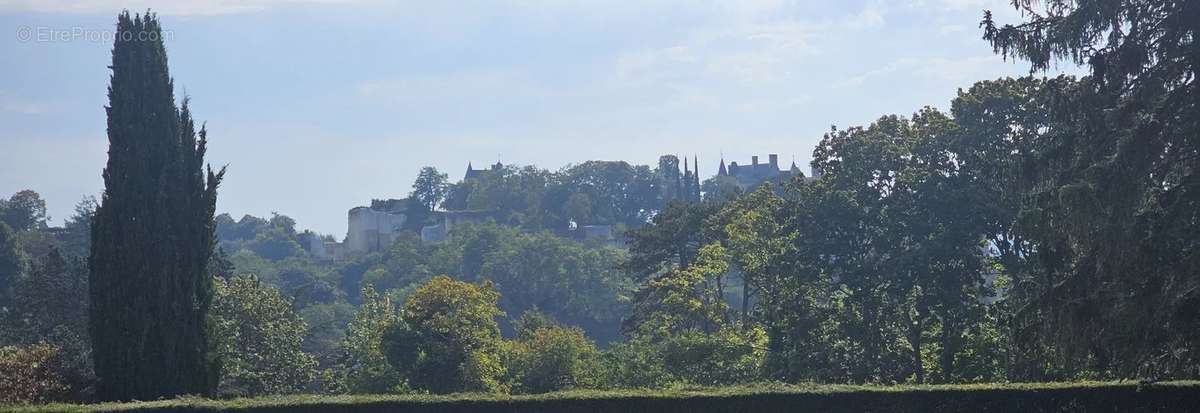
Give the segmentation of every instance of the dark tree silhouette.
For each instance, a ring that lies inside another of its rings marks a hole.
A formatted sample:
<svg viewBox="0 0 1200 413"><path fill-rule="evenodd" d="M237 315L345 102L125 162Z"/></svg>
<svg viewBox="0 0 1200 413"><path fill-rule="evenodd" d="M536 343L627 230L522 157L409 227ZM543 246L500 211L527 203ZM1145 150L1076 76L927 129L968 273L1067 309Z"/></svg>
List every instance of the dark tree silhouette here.
<svg viewBox="0 0 1200 413"><path fill-rule="evenodd" d="M206 146L206 132L202 127L197 135L185 98L181 109L176 107L159 20L152 14L131 17L127 11L119 15L113 51L108 110L109 159L103 175L106 188L93 221L90 265L91 314L90 331L93 340L95 369L98 379L97 396L104 400L147 400L184 394L212 394L218 375L217 363L208 354L206 318L214 290L206 269L214 247L214 212L217 187L224 172L204 171L202 164Z"/></svg>

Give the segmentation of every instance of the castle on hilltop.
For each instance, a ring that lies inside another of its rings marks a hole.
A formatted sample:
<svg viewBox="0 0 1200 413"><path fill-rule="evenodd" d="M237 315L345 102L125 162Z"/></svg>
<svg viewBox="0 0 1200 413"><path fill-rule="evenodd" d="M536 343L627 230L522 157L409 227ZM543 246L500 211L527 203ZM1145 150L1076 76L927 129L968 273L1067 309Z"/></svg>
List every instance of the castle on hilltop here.
<svg viewBox="0 0 1200 413"><path fill-rule="evenodd" d="M464 180L475 179L480 177L486 174L495 173L493 172L503 170L504 166L500 161L490 166L490 169L480 169L478 170L473 168L472 163L468 162L467 168L464 174Z"/></svg>
<svg viewBox="0 0 1200 413"><path fill-rule="evenodd" d="M733 179L739 187L745 189L752 188L765 182L784 182L795 176L804 176L794 161L793 161L788 169L779 169L778 154L768 154L768 163L759 163L759 156L752 156L750 165L739 165L736 161L730 162L727 168L724 158L720 160L717 177L728 177Z"/></svg>
<svg viewBox="0 0 1200 413"><path fill-rule="evenodd" d="M404 230L409 218L407 211L413 201L406 199L389 199L385 200L372 200L371 205L351 208L347 214L348 231L344 241L340 242L313 237L309 239L309 249L315 258L323 260L339 260L353 253L379 252L395 242Z"/></svg>
<svg viewBox="0 0 1200 413"><path fill-rule="evenodd" d="M354 254L378 252L385 250L406 232L418 234L422 242L435 243L446 241L454 227L466 224L493 222L501 222L499 211L486 209L478 210L463 209L430 211L412 199L400 199L372 200L370 206L359 206L350 209L347 214L347 234L343 242L315 237L309 238L309 250L315 258L322 260L342 260ZM610 225L583 225L563 229L562 234L583 240L613 241L614 236ZM505 166L498 162L485 169L475 169L469 162L464 177L463 181L471 181L503 170ZM422 225L432 220L433 225Z"/></svg>
<svg viewBox="0 0 1200 413"><path fill-rule="evenodd" d="M472 223L503 222L500 211L488 209L462 209L466 205L457 205L461 209L431 210L417 202L407 199L372 200L370 205L351 208L347 214L347 233L343 242L310 236L308 249L316 258L324 260L341 260L353 255L384 251L406 233L418 235L422 242L433 243L447 241L454 227ZM742 189L750 189L767 182L778 183L803 175L794 161L788 169L779 169L778 154L769 154L765 163L760 163L758 156L752 156L750 164L726 163L722 156L714 180L729 180ZM667 165L683 166L682 171L665 177L669 181L665 189L673 198L696 202L701 200L701 180L699 176L698 159L693 158L690 166L686 157L680 165L676 156L663 156L674 162ZM616 242L612 225L578 225L572 220L567 227L551 230L562 236L586 241ZM493 174L500 174L507 168L503 163L497 162L483 169L476 169L468 162L462 183L468 183Z"/></svg>

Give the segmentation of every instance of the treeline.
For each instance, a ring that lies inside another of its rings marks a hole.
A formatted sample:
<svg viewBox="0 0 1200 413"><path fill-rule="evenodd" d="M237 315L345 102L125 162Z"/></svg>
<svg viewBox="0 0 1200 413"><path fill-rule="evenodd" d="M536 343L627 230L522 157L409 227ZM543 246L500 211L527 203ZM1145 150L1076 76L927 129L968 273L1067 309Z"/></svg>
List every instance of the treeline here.
<svg viewBox="0 0 1200 413"><path fill-rule="evenodd" d="M496 164L456 183L448 183L436 169L428 166L422 170L413 186L412 197L427 205L439 205L446 210L489 210L497 212L499 223L519 227L528 231L561 231L573 222L578 225L612 225L618 234L625 229L641 226L673 200L698 200L701 192L699 172L675 155L662 155L655 166L630 164L624 161L589 161L552 171L535 167Z"/></svg>
<svg viewBox="0 0 1200 413"><path fill-rule="evenodd" d="M443 243L423 243L415 233L405 233L382 252L353 255L344 261L330 262L315 261L302 247L301 239L312 234L291 230L291 219L279 214L270 220L247 216L234 223L226 214L217 217L219 235L232 237L219 239L222 251L214 267L214 275L227 278L239 274L255 274L257 278L294 299L293 305L311 324L330 329L320 335L340 336L355 308L364 301L360 291L367 286L400 302L419 284L439 274L473 282L491 280L502 294L501 307L515 318L533 307L565 322L585 328L591 336L605 342L619 338L619 322L627 305L621 299L634 288L618 267L627 255L623 249L610 244L579 242L543 231L531 232L510 226L496 224L462 225ZM326 339L324 344L310 343L318 354L334 354L336 345ZM254 225L256 229L236 235L246 225ZM506 319L505 331L512 332Z"/></svg>
<svg viewBox="0 0 1200 413"><path fill-rule="evenodd" d="M86 259L90 246L90 224L96 201L86 198L78 204L74 215L65 220L61 228L48 227L45 201L35 191L23 190L0 202L0 402L66 400L75 401L88 400L93 380L90 337L88 331L88 273Z"/></svg>

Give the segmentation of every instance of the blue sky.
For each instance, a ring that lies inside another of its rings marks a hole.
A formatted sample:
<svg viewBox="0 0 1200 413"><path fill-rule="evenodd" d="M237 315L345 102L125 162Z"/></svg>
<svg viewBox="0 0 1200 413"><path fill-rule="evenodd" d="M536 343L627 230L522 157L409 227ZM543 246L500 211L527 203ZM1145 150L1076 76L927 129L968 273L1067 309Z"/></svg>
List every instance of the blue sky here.
<svg viewBox="0 0 1200 413"><path fill-rule="evenodd" d="M62 222L82 196L100 194L106 146L104 110L111 41L105 38L121 9L157 11L168 33L166 42L177 96L190 95L197 119L208 122L211 143L209 162L230 167L219 197L219 213L267 215L275 211L297 218L300 227L344 236L346 210L375 198L403 197L420 167L431 164L459 179L468 162L532 164L551 169L592 159L652 163L664 153L699 156L702 174L714 174L719 156L747 163L751 155L780 154L781 162L807 163L814 145L829 127L865 124L885 113L909 114L925 105L946 109L957 90L978 80L1027 74L1029 66L995 57L976 27L984 9L992 9L1001 22L1019 19L1006 0L790 1L500 1L266 0L92 1L0 0L0 174L0 195L33 188L47 198L54 223Z"/></svg>

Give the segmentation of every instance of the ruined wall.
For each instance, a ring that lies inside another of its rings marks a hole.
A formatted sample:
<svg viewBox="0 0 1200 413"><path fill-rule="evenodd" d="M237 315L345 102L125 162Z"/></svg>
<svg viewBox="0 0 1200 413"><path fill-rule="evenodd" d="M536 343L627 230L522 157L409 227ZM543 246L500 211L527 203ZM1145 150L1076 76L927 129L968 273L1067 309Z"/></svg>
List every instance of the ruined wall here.
<svg viewBox="0 0 1200 413"><path fill-rule="evenodd" d="M363 253L380 251L393 243L402 230L407 217L402 213L391 213L377 210L366 207L355 207L348 212L348 231L345 243L346 249L351 252Z"/></svg>

